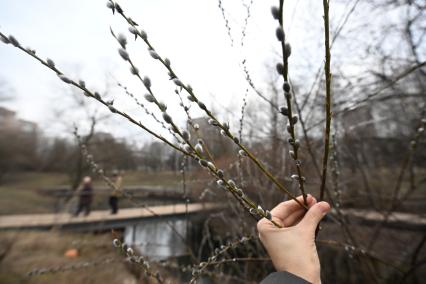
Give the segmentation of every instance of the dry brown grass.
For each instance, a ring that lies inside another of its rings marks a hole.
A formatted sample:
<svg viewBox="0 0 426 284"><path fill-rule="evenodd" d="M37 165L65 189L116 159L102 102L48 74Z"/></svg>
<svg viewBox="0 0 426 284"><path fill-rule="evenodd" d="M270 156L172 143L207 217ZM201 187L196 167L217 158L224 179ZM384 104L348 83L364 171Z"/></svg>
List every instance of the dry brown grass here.
<svg viewBox="0 0 426 284"><path fill-rule="evenodd" d="M0 232L0 283L41 283L45 284L54 283L124 283L128 284L132 283L136 283L135 277L131 274L125 266L124 258L115 251L112 247L110 234L97 235L89 234L81 234L62 232L33 232L22 231L18 232ZM36 268L48 268L86 262L101 261L109 258L113 258L114 262L71 271L56 273L50 273L28 277L26 274ZM77 248L79 252L79 256L73 259L65 257L64 254L69 248Z"/></svg>

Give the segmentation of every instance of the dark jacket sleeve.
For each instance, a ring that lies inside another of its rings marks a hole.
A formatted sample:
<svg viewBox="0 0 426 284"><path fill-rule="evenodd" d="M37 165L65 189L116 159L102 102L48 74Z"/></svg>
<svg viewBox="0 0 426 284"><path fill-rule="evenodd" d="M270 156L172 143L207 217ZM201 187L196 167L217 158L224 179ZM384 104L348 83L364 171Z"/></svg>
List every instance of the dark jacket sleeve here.
<svg viewBox="0 0 426 284"><path fill-rule="evenodd" d="M283 271L281 272L276 272L272 273L265 278L260 284L311 284L311 283L295 275L288 272Z"/></svg>

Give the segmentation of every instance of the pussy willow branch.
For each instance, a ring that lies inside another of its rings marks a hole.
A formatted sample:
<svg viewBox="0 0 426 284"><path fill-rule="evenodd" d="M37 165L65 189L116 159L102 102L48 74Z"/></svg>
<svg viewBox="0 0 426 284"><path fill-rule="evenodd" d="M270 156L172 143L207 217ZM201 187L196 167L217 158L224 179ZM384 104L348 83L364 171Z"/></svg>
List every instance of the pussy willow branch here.
<svg viewBox="0 0 426 284"><path fill-rule="evenodd" d="M181 95L179 90L177 89L176 88L175 92L178 96L180 101L180 104L184 111L187 117L187 120L189 124L193 129L198 139L198 143L202 146L202 150L205 151L206 154L209 160L214 163L215 162L213 157L206 142L200 137L199 132L199 125L195 124L194 123L191 116L189 111L190 109L184 102Z"/></svg>
<svg viewBox="0 0 426 284"><path fill-rule="evenodd" d="M240 122L239 127L239 131L238 136L241 143L242 143L243 139L242 135L244 126L245 110L246 110L248 93L249 89L247 87L243 98L243 103L241 109L241 116L239 122ZM243 158L241 155L238 155L238 173L239 179L241 184L244 184L244 175L242 166Z"/></svg>
<svg viewBox="0 0 426 284"><path fill-rule="evenodd" d="M281 44L282 54L282 60L283 58L282 67L279 63L277 66L278 71L282 76L284 80L283 90L287 108L286 112L283 111L282 114L288 117L288 125L287 130L291 137L290 144L293 148L291 157L295 162L299 186L299 188L303 196L303 202L306 207L307 203L307 196L304 188L305 178L302 172L301 163L299 159L298 151L300 146L295 133L295 123L298 121L293 119L292 105L291 98L292 97L290 92L291 90L289 83L288 72L288 59L291 52L290 45L286 44L284 28L284 21L283 17L284 7L284 0L279 1L278 15L278 19L280 27L277 30L277 38L278 34L280 28L282 33L282 38L278 38ZM277 16L273 14L274 18Z"/></svg>
<svg viewBox="0 0 426 284"><path fill-rule="evenodd" d="M210 265L217 260L218 257L224 254L229 250L234 248L249 241L254 238L251 236L247 236L249 237L243 237L240 239L230 243L228 245L224 245L219 248L215 249L215 250L214 254L207 259L207 261L199 263L198 265L193 267L192 276L193 274L193 276L190 281L191 284L196 282L196 281L203 273L206 268Z"/></svg>
<svg viewBox="0 0 426 284"><path fill-rule="evenodd" d="M194 92L192 88L188 85L183 84L178 78L179 78L176 74L171 67L170 62L158 55L151 43L149 41L147 36L145 32L142 33L141 31L137 29L138 24L133 20L126 16L124 12L121 7L116 2L114 5L116 12L121 15L131 27L133 31L135 36L141 38L145 43L150 51L155 53L158 58L157 58L168 71L170 78L174 80L175 84L179 86L183 89L188 93L191 100L198 105L200 109L204 111L210 119L214 121L216 126L220 128L227 137L234 141L234 142L240 149L244 151L247 155L255 164L281 191L285 192L288 196L294 200L301 206L307 210L307 206L296 199L296 197L279 182L266 168L245 146L240 143L239 139L232 134L226 126L219 122L217 118L213 114L197 97Z"/></svg>
<svg viewBox="0 0 426 284"><path fill-rule="evenodd" d="M119 110L112 105L112 102L105 102L97 92L93 92L88 89L83 81L77 83L63 74L55 65L53 61L49 59L45 61L36 55L34 50L23 48L19 42L12 36L7 37L2 33L0 31L0 40L6 44L10 44L34 58L49 69L56 73L57 76L65 83L74 86L83 91L86 96L93 98L107 107L110 112L117 114L125 118L134 124L140 127L155 137L161 140L174 149L190 157L199 162L202 167L205 168L211 172L213 176L221 180L223 187L233 195L243 206L246 209L250 208L250 213L266 218L277 227L282 227L272 219L270 212L266 210L266 211L243 193L241 189L237 188L235 184L225 180L223 172L220 175L220 170L211 162L206 162L188 141L188 137L184 137L182 133L173 122L170 116L167 115L168 119L164 117L165 110L163 110L163 118L167 123L172 125L174 131L187 143L190 148L190 152L178 147L163 137L155 133L139 122L127 114ZM162 108L159 102L155 100L161 111ZM137 70L135 66L131 65L133 69ZM155 98L151 90L150 94Z"/></svg>
<svg viewBox="0 0 426 284"><path fill-rule="evenodd" d="M246 16L244 20L244 23L241 34L241 47L245 46L244 45L246 34L246 32L248 24L249 19L251 16L251 8L253 4L254 0L249 0L251 1L247 4L243 2L243 6L245 7L246 11Z"/></svg>
<svg viewBox="0 0 426 284"><path fill-rule="evenodd" d="M58 68L37 56L35 51L23 48L20 44L12 44L14 47L19 49L28 55L32 57L38 61L49 69L56 73L66 84L72 85L84 92L86 96L94 99L106 107L112 112L123 117L132 123L141 128L156 138L160 140L176 150L183 153L189 154L172 143L162 136L157 134L148 128L139 121L139 122L126 113L120 111L114 107L109 103L103 100L97 92L93 92L88 89L82 81L78 83L66 77L61 77L59 76L64 76L64 73L59 70ZM8 40L8 37L1 32L0 33L0 38Z"/></svg>
<svg viewBox="0 0 426 284"><path fill-rule="evenodd" d="M319 201L324 200L324 195L326 188L326 183L330 143L331 121L332 117L331 106L331 72L330 68L331 62L330 46L329 23L329 0L323 0L324 20L325 49L325 64L324 71L325 69L326 91L325 107L326 113L326 125L324 139L324 151L322 165L322 174L320 190L320 194Z"/></svg>
<svg viewBox="0 0 426 284"><path fill-rule="evenodd" d="M120 250L123 254L127 256L129 261L136 264L141 267L144 271L146 276L150 277L156 280L158 282L157 283L161 284L165 283L159 272L152 272L150 263L141 255L137 255L132 248L131 248L126 244L117 239L113 239L113 246Z"/></svg>
<svg viewBox="0 0 426 284"><path fill-rule="evenodd" d="M145 112L146 114L151 116L157 123L161 125L161 127L169 132L176 140L176 141L181 142L180 138L179 138L173 130L168 127L167 127L163 121L159 120L153 112L149 111L147 107L141 102L137 99L135 95L129 91L127 87L118 82L117 81L117 85L124 90L125 93L134 100L136 104L140 106Z"/></svg>
<svg viewBox="0 0 426 284"><path fill-rule="evenodd" d="M308 135L308 132L306 126L304 117L302 115L302 111L300 107L296 98L296 96L294 100L296 108L296 109L298 113L301 126L307 150L311 157L312 162L317 173L320 178L321 176L321 172L317 162L316 156L314 151L312 148L311 141ZM293 93L294 95L294 91L293 89Z"/></svg>
<svg viewBox="0 0 426 284"><path fill-rule="evenodd" d="M190 156L199 162L202 166L206 168L217 178L221 179L226 189L228 189L232 194L246 209L249 208L263 217L268 218L274 225L279 227L279 224L272 220L268 211L264 211L261 207L243 194L241 189L235 188L235 185L231 185L230 182L225 180L224 177L219 175L217 168L213 161L207 162L191 143L189 135L184 135L176 125L171 117L166 112L166 106L158 101L151 88L151 83L150 79L146 77L143 80L137 68L126 51L126 46L127 42L124 38L120 39L111 29L111 33L116 40L121 45L120 54L125 61L129 62L133 75L135 75L148 91L151 98L152 102L156 104L159 110L163 112L163 117L166 122L172 126L172 130L190 147L187 151L189 157ZM122 53L125 53L123 57Z"/></svg>
<svg viewBox="0 0 426 284"><path fill-rule="evenodd" d="M245 58L242 62L243 71L244 73L244 77L247 82L253 91L261 98L270 105L277 111L279 111L279 110L278 106L269 99L265 97L259 89L255 86L253 81L250 75L248 68L247 67L246 60Z"/></svg>
<svg viewBox="0 0 426 284"><path fill-rule="evenodd" d="M153 98L153 101L161 112L163 112L163 114L166 114L166 106L158 101L151 88L151 83L147 84L147 80L151 81L146 76L144 80L139 73L139 71L135 72L134 73L134 74L139 80ZM194 147L193 146L183 134L173 121L169 115L169 117L170 121L165 121L171 125L173 131L184 141L189 145L192 151L196 152ZM129 55L127 55L127 57L126 61L128 61L131 67L131 70L138 70ZM120 40L118 38L111 29L111 33L118 43L120 43ZM125 44L122 44L122 48L126 51L126 47Z"/></svg>
<svg viewBox="0 0 426 284"><path fill-rule="evenodd" d="M225 10L223 6L222 0L218 0L218 6L221 11L222 17L223 18L225 22L225 26L227 30L228 38L229 36L231 46L233 46L234 42L231 31L231 29L228 18L226 17Z"/></svg>

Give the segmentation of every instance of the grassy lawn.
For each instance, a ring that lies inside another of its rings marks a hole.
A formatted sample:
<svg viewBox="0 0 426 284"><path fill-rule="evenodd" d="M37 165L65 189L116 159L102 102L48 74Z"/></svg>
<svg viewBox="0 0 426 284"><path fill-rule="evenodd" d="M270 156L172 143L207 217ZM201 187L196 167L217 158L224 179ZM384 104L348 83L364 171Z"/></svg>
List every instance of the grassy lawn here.
<svg viewBox="0 0 426 284"><path fill-rule="evenodd" d="M62 174L30 173L23 173L9 178L4 184L0 185L0 214L15 214L38 213L44 213L51 212L53 207L53 199L40 195L37 191L38 189L48 187L67 184L67 176Z"/></svg>

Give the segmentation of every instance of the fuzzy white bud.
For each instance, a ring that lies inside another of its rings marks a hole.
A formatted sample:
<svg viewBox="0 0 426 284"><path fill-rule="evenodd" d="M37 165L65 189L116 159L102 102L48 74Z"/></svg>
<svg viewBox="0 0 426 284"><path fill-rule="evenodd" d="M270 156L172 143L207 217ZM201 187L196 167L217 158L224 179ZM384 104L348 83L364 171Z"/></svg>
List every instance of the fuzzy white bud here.
<svg viewBox="0 0 426 284"><path fill-rule="evenodd" d="M145 76L143 79L143 83L146 88L149 89L151 86L151 81L149 77Z"/></svg>
<svg viewBox="0 0 426 284"><path fill-rule="evenodd" d="M238 156L245 157L247 156L247 154L244 150L240 149L242 150L239 150L238 154L240 155Z"/></svg>
<svg viewBox="0 0 426 284"><path fill-rule="evenodd" d="M284 67L282 63L277 63L276 68L277 72L281 75L284 73Z"/></svg>
<svg viewBox="0 0 426 284"><path fill-rule="evenodd" d="M127 44L127 40L125 36L125 35L120 33L117 37L117 40L122 47L124 50Z"/></svg>
<svg viewBox="0 0 426 284"><path fill-rule="evenodd" d="M290 93L290 88L291 90L290 85L286 80L283 84L283 87L284 91L288 93L289 91Z"/></svg>
<svg viewBox="0 0 426 284"><path fill-rule="evenodd" d="M123 60L128 61L129 59L129 55L127 51L125 49L121 48L117 51L119 51L119 53Z"/></svg>
<svg viewBox="0 0 426 284"><path fill-rule="evenodd" d="M113 2L112 1L108 1L106 5L108 8L113 9L115 7Z"/></svg>
<svg viewBox="0 0 426 284"><path fill-rule="evenodd" d="M160 57L156 51L154 50L150 50L149 52L152 58L156 59L160 59Z"/></svg>
<svg viewBox="0 0 426 284"><path fill-rule="evenodd" d="M203 167L208 167L208 162L205 160L201 159L200 161L199 159L199 164Z"/></svg>
<svg viewBox="0 0 426 284"><path fill-rule="evenodd" d="M150 94L145 94L144 97L147 101L153 103L151 102L155 102L155 100L154 96L153 96Z"/></svg>
<svg viewBox="0 0 426 284"><path fill-rule="evenodd" d="M208 167L212 170L216 170L216 168L214 164L212 162L208 162Z"/></svg>
<svg viewBox="0 0 426 284"><path fill-rule="evenodd" d="M11 42L9 41L8 38L1 36L0 35L0 39L3 43L8 44Z"/></svg>
<svg viewBox="0 0 426 284"><path fill-rule="evenodd" d="M159 102L158 105L159 109L163 112L165 112L167 109L167 105L162 102Z"/></svg>
<svg viewBox="0 0 426 284"><path fill-rule="evenodd" d="M287 58L290 57L292 49L291 51L291 46L288 42L287 44L286 42L284 50L285 54L285 55Z"/></svg>
<svg viewBox="0 0 426 284"><path fill-rule="evenodd" d="M165 112L163 112L163 118L166 123L171 124L172 122L172 118Z"/></svg>
<svg viewBox="0 0 426 284"><path fill-rule="evenodd" d="M235 188L236 186L235 182L232 180L228 180L228 183L231 187Z"/></svg>
<svg viewBox="0 0 426 284"><path fill-rule="evenodd" d="M113 242L113 246L117 248L120 247L120 241L118 239L114 239Z"/></svg>
<svg viewBox="0 0 426 284"><path fill-rule="evenodd" d="M174 79L173 80L173 81L177 86L182 87L185 85L177 78L176 78Z"/></svg>
<svg viewBox="0 0 426 284"><path fill-rule="evenodd" d="M276 36L278 40L282 42L283 41L284 41L285 36L283 28L280 25L278 28L277 26L276 32Z"/></svg>
<svg viewBox="0 0 426 284"><path fill-rule="evenodd" d="M264 209L259 205L258 204L257 211L260 215L264 215L265 213Z"/></svg>
<svg viewBox="0 0 426 284"><path fill-rule="evenodd" d="M274 19L278 20L280 17L280 15L279 8L275 6L274 6L272 7L271 8L271 12Z"/></svg>
<svg viewBox="0 0 426 284"><path fill-rule="evenodd" d="M133 256L134 254L134 253L133 249L129 247L128 249L127 247L127 251L126 251L128 256Z"/></svg>
<svg viewBox="0 0 426 284"><path fill-rule="evenodd" d="M20 46L20 44L14 36L10 35L9 35L8 39L10 43L16 47Z"/></svg>
<svg viewBox="0 0 426 284"><path fill-rule="evenodd" d="M195 148L195 150L199 153L203 153L203 148L201 144L197 143L194 148Z"/></svg>
<svg viewBox="0 0 426 284"><path fill-rule="evenodd" d="M283 106L284 107L280 107L280 113L284 115L285 116L289 115L288 114L288 108Z"/></svg>
<svg viewBox="0 0 426 284"><path fill-rule="evenodd" d="M224 176L224 171L223 170L219 170L218 169L217 174L220 178L223 178Z"/></svg>
<svg viewBox="0 0 426 284"><path fill-rule="evenodd" d="M117 113L117 111L114 106L110 105L108 107L111 112L113 113Z"/></svg>
<svg viewBox="0 0 426 284"><path fill-rule="evenodd" d="M186 141L190 140L190 135L188 131L184 130L183 132L182 130L182 138Z"/></svg>
<svg viewBox="0 0 426 284"><path fill-rule="evenodd" d="M139 34L138 33L138 31L134 26L130 26L128 30L129 30L129 32L135 35Z"/></svg>
<svg viewBox="0 0 426 284"><path fill-rule="evenodd" d="M62 74L59 74L58 77L64 82L68 84L72 83L72 82L69 78Z"/></svg>
<svg viewBox="0 0 426 284"><path fill-rule="evenodd" d="M192 152L192 148L187 144L185 144L184 143L183 148L186 152Z"/></svg>
<svg viewBox="0 0 426 284"><path fill-rule="evenodd" d="M146 40L147 38L147 34L144 30L140 30L140 35L142 39Z"/></svg>
<svg viewBox="0 0 426 284"><path fill-rule="evenodd" d="M137 67L131 66L130 70L133 75L138 75L139 73L139 71Z"/></svg>
<svg viewBox="0 0 426 284"><path fill-rule="evenodd" d="M239 197L243 197L244 194L242 189L241 188L237 188L236 191L236 192Z"/></svg>
<svg viewBox="0 0 426 284"><path fill-rule="evenodd" d="M164 64L168 67L170 67L171 63L169 59L167 58L164 59Z"/></svg>
<svg viewBox="0 0 426 284"><path fill-rule="evenodd" d="M53 60L49 58L48 57L46 61L47 65L51 68L54 68L55 66L55 64Z"/></svg>
<svg viewBox="0 0 426 284"><path fill-rule="evenodd" d="M207 110L207 109L204 103L203 103L199 101L198 104L199 107L203 110Z"/></svg>

